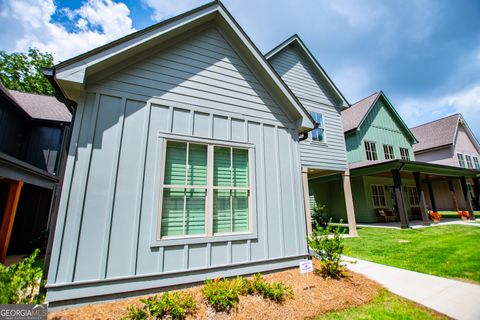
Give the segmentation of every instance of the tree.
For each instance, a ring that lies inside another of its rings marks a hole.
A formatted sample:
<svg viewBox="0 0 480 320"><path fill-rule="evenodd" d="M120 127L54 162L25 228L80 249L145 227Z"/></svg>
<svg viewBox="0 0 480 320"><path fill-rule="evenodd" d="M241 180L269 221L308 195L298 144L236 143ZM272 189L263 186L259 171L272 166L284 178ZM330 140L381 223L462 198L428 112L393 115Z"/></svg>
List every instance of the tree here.
<svg viewBox="0 0 480 320"><path fill-rule="evenodd" d="M44 76L41 69L43 67L53 67L53 55L49 53L43 53L35 48L30 48L27 53L12 53L10 54L5 51L0 51L0 82L7 88L24 92L44 94L49 95L53 95L54 91L51 85Z"/></svg>

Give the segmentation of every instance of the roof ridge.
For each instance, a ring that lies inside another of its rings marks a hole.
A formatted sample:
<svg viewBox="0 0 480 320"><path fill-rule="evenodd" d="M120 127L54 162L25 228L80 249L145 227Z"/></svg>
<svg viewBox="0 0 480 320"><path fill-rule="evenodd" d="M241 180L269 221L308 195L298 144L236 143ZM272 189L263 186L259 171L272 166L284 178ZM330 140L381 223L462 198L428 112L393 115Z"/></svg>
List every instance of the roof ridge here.
<svg viewBox="0 0 480 320"><path fill-rule="evenodd" d="M455 116L462 116L461 113L457 113L459 112L452 114L438 119L432 120L428 122L412 127L409 129L413 129L428 125L433 123L436 122L449 118Z"/></svg>
<svg viewBox="0 0 480 320"><path fill-rule="evenodd" d="M31 92L27 92L11 89L9 89L7 88L8 91L12 91L24 94L29 94L39 96L41 96L55 98L54 96L45 94Z"/></svg>

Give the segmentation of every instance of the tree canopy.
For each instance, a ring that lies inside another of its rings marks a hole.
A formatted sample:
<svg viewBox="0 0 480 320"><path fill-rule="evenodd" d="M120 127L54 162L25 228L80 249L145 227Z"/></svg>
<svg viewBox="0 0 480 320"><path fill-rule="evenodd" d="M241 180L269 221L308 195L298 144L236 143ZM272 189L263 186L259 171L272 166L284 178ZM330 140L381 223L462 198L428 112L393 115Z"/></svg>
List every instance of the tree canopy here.
<svg viewBox="0 0 480 320"><path fill-rule="evenodd" d="M53 67L53 55L49 53L43 53L35 48L31 48L25 53L16 52L14 53L8 53L5 51L0 51L0 81L6 88L19 91L49 95L53 95L54 91L51 85L44 76L41 69L43 67Z"/></svg>

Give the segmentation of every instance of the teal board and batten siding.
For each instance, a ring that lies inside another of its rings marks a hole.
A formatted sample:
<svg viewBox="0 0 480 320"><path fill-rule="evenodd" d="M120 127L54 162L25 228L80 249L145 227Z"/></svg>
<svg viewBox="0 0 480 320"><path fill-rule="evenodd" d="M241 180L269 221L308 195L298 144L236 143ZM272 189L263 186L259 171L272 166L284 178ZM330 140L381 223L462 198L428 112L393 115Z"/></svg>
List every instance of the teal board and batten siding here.
<svg viewBox="0 0 480 320"><path fill-rule="evenodd" d="M400 147L409 149L410 161L415 159L411 142L398 122L392 112L388 110L383 101L379 99L367 115L367 117L361 125L359 130L345 136L348 159L349 163L353 163L367 160L364 145L364 141L372 141L376 142L376 147L378 160L384 160L383 144L388 144L393 146L395 158L400 160Z"/></svg>
<svg viewBox="0 0 480 320"><path fill-rule="evenodd" d="M300 142L300 148L301 162L303 167L323 169L328 170L345 171L347 168L347 163L345 143L341 119L340 109L336 106L338 103L314 70L312 65L308 63L306 59L297 48L290 46L271 57L269 61L273 67L306 109L323 114L324 118L325 132L325 144L309 139Z"/></svg>
<svg viewBox="0 0 480 320"><path fill-rule="evenodd" d="M209 278L257 272L296 265L306 257L307 251L304 209L297 133L292 123L220 32L215 29L210 29L189 38L88 86L87 92L79 103L67 165L47 285L47 301L60 306L66 300L155 288L199 281ZM184 240L168 243L157 240L162 154L165 137L198 139L248 145L253 151L252 162L253 232L249 234Z"/></svg>

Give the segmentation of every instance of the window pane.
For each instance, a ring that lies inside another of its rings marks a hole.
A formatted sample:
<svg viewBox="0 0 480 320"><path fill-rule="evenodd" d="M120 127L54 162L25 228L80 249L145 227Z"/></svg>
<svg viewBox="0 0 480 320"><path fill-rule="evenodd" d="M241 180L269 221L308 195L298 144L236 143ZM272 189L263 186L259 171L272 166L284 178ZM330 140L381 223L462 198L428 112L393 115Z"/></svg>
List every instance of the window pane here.
<svg viewBox="0 0 480 320"><path fill-rule="evenodd" d="M242 149L233 149L232 154L233 152L233 170L232 174L233 178L233 186L238 187L248 187L249 183L248 162L248 150Z"/></svg>
<svg viewBox="0 0 480 320"><path fill-rule="evenodd" d="M230 208L231 201L230 196L231 190L214 190L213 201L213 232L216 233L232 232L231 223L231 206Z"/></svg>
<svg viewBox="0 0 480 320"><path fill-rule="evenodd" d="M233 232L243 232L248 231L248 191L239 190L235 190L233 193L232 205L233 223Z"/></svg>
<svg viewBox="0 0 480 320"><path fill-rule="evenodd" d="M162 212L161 229L161 236L176 236L183 235L184 207L184 189L175 189L165 188L163 192Z"/></svg>
<svg viewBox="0 0 480 320"><path fill-rule="evenodd" d="M220 147L214 147L214 186L231 186L230 175L231 174L230 167L231 166L230 159L230 148Z"/></svg>
<svg viewBox="0 0 480 320"><path fill-rule="evenodd" d="M207 145L195 144L189 144L188 166L188 170L187 185L203 186L207 186Z"/></svg>
<svg viewBox="0 0 480 320"><path fill-rule="evenodd" d="M206 189L186 189L186 220L185 233L186 235L201 234L205 234L205 209Z"/></svg>
<svg viewBox="0 0 480 320"><path fill-rule="evenodd" d="M186 169L186 150L187 144L179 142L168 141L167 144L166 154L165 169L165 173L164 184L171 185L185 185Z"/></svg>

